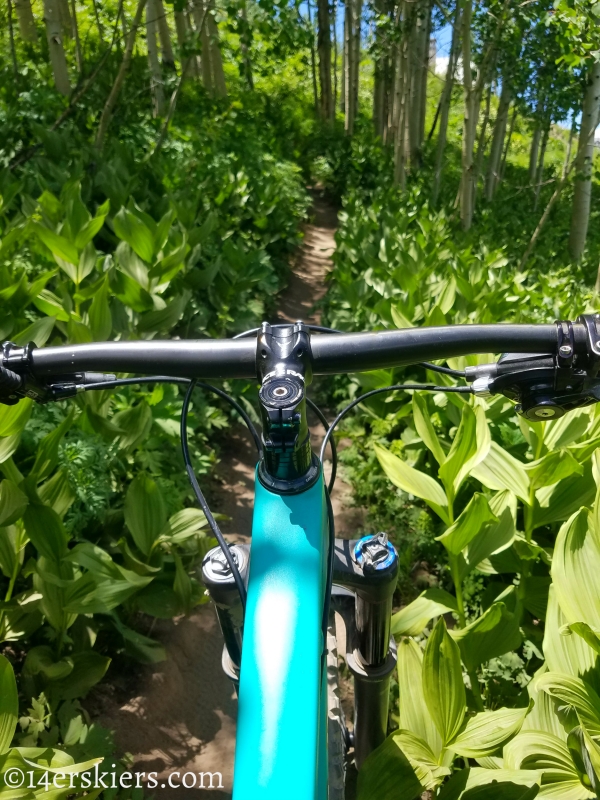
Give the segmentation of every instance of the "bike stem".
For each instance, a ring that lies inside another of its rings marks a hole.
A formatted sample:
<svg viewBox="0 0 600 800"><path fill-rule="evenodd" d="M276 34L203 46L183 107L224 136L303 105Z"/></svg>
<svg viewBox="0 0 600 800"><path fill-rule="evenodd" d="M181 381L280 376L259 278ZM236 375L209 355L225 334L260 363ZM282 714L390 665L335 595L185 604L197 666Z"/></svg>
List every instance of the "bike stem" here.
<svg viewBox="0 0 600 800"><path fill-rule="evenodd" d="M320 463L311 450L306 408L306 387L312 379L312 359L309 328L299 322L286 327L274 327L264 322L257 338L257 371L261 386L259 393L263 431L263 442L264 456L259 465L258 476L265 487L274 492L284 494L295 494L306 490L316 482L320 473Z"/></svg>

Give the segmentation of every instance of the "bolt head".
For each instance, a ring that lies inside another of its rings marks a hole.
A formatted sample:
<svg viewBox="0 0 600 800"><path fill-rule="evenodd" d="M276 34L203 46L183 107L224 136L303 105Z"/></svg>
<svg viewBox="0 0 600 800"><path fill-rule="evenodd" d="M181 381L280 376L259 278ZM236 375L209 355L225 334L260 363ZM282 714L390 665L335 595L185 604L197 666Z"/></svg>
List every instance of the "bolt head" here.
<svg viewBox="0 0 600 800"><path fill-rule="evenodd" d="M542 419L550 419L556 417L556 409L549 407L545 408L540 408L535 411L535 417Z"/></svg>
<svg viewBox="0 0 600 800"><path fill-rule="evenodd" d="M570 345L563 345L559 348L559 352L561 356L566 357L571 355L572 353L572 349Z"/></svg>

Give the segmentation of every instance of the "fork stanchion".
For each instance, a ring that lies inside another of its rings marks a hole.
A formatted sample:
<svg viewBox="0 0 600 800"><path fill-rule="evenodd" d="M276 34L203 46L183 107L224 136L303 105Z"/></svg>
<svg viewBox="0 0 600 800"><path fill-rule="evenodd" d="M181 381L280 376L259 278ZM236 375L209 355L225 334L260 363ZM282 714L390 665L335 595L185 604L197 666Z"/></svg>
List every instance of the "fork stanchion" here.
<svg viewBox="0 0 600 800"><path fill-rule="evenodd" d="M208 552L202 561L202 580L215 607L224 642L222 664L224 672L234 683L238 683L241 658L243 623L243 610L238 590L230 568L220 547L215 547ZM230 545L230 551L237 566L243 581L247 584L249 560L249 545Z"/></svg>
<svg viewBox="0 0 600 800"><path fill-rule="evenodd" d="M346 661L354 679L354 727L353 742L355 763L359 769L369 753L382 743L387 735L388 723L390 678L396 664L396 646L390 631L393 594L396 586L398 569L398 554L383 532L352 541L336 539L334 559L334 583L351 590L354 596L353 608L346 596L343 603L334 603L334 607L342 616L346 629Z"/></svg>

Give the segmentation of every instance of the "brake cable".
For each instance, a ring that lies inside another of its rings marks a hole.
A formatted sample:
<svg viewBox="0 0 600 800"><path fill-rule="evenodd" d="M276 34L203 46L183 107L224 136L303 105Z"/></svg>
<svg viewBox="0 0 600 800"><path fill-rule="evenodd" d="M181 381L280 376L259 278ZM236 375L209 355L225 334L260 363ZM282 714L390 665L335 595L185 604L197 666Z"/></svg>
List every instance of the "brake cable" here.
<svg viewBox="0 0 600 800"><path fill-rule="evenodd" d="M322 464L326 447L336 427L349 411L366 399L377 394L398 390L402 391L413 390L469 394L473 394L473 389L468 387L438 386L429 384L397 384L373 390L372 390L356 398L343 409L332 422L327 431L322 444L319 457Z"/></svg>
<svg viewBox="0 0 600 800"><path fill-rule="evenodd" d="M180 431L183 460L193 492L201 508L230 568L240 596L240 601L245 612L246 602L246 591L244 583L228 545L216 521L200 488L190 456L187 432L187 422L189 407L193 390L199 387L215 394L229 402L240 415L246 424L254 440L260 457L262 457L262 446L259 434L247 413L237 401L218 387L194 380L164 376L149 376L149 377L117 379L83 386L84 391L105 389L129 385L155 383L168 383L184 385L188 387L182 406Z"/></svg>
<svg viewBox="0 0 600 800"><path fill-rule="evenodd" d="M234 558L216 520L214 518L206 500L201 490L194 470L189 451L187 432L187 420L189 405L197 381L192 380L186 393L181 412L181 440L183 457L189 480L195 495L215 536L229 566L239 593L243 613L245 613L246 605L246 588Z"/></svg>

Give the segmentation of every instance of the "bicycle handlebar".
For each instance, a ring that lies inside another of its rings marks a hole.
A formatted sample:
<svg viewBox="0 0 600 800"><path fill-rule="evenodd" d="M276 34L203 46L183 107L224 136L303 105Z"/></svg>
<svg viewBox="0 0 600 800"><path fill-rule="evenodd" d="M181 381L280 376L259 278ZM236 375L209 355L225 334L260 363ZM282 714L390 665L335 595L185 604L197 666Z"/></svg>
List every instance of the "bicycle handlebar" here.
<svg viewBox="0 0 600 800"><path fill-rule="evenodd" d="M507 352L556 354L558 341L557 324L492 324L417 328L361 333L318 335L311 338L313 374L329 374L365 371L470 354ZM103 371L147 374L160 373L180 377L212 379L256 377L256 342L255 338L234 340L189 340L114 342L85 344L31 349L25 356L22 348L5 351L3 366L19 374L27 371L35 378L44 379L88 371ZM573 337L576 353L587 353L587 336L585 324L573 324Z"/></svg>

